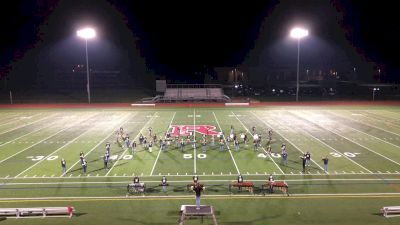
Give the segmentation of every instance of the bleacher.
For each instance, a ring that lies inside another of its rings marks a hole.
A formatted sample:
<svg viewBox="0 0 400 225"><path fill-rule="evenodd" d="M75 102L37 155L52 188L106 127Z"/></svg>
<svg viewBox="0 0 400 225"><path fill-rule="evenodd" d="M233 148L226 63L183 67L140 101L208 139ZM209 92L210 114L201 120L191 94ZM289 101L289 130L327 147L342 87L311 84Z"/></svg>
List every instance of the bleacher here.
<svg viewBox="0 0 400 225"><path fill-rule="evenodd" d="M75 211L74 207L39 207L35 208L0 208L0 218L27 218L38 217L42 218L47 217L67 217L71 218L73 214Z"/></svg>
<svg viewBox="0 0 400 225"><path fill-rule="evenodd" d="M381 208L381 213L382 213L384 217L395 217L400 216L400 206L386 206Z"/></svg>
<svg viewBox="0 0 400 225"><path fill-rule="evenodd" d="M227 102L231 99L223 93L223 89L218 85L198 85L194 84L192 85L168 85L164 94L162 98L158 99L159 102L167 102L190 101L206 101L223 102Z"/></svg>

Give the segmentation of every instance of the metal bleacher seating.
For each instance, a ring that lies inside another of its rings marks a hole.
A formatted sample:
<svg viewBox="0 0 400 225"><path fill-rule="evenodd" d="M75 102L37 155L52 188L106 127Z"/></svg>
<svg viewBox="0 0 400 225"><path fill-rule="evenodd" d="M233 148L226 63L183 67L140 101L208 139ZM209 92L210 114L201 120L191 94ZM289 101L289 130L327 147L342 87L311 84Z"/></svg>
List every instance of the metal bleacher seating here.
<svg viewBox="0 0 400 225"><path fill-rule="evenodd" d="M224 94L222 88L218 85L198 85L194 84L192 85L188 84L186 85L167 85L167 87L163 97L158 99L157 98L158 102L165 102L188 101L209 101L222 102L226 102L230 101L230 98Z"/></svg>
<svg viewBox="0 0 400 225"><path fill-rule="evenodd" d="M23 218L27 218L38 217L42 218L47 217L67 217L71 218L73 214L75 211L74 207L38 207L36 208L0 208L0 218L18 218L16 219Z"/></svg>

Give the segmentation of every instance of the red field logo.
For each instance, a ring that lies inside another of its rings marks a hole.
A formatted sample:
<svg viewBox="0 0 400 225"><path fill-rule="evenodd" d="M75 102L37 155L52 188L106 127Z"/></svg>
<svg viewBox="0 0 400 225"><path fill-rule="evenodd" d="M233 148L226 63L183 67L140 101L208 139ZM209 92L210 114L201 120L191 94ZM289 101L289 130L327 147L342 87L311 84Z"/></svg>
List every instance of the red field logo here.
<svg viewBox="0 0 400 225"><path fill-rule="evenodd" d="M171 133L170 133L172 137L182 136L193 135L193 131L205 135L218 135L222 132L219 132L215 131L216 127L211 125L195 125L197 126L191 125L171 125L172 129Z"/></svg>

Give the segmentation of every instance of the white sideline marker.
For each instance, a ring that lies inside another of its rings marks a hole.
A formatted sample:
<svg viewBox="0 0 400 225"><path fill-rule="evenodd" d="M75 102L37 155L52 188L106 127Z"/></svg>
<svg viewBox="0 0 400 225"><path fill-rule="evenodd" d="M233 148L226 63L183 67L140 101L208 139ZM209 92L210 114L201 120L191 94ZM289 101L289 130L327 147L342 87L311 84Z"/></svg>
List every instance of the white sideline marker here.
<svg viewBox="0 0 400 225"><path fill-rule="evenodd" d="M37 175L36 174L32 177L35 178Z"/></svg>
<svg viewBox="0 0 400 225"><path fill-rule="evenodd" d="M124 173L123 176L126 176L126 173Z"/></svg>
<svg viewBox="0 0 400 225"><path fill-rule="evenodd" d="M69 177L72 177L72 175L71 173Z"/></svg>
<svg viewBox="0 0 400 225"><path fill-rule="evenodd" d="M171 173L168 173L168 177L170 174Z"/></svg>
<svg viewBox="0 0 400 225"><path fill-rule="evenodd" d="M397 173L399 173L399 171L394 171Z"/></svg>
<svg viewBox="0 0 400 225"><path fill-rule="evenodd" d="M320 174L319 170L318 169L317 173Z"/></svg>
<svg viewBox="0 0 400 225"><path fill-rule="evenodd" d="M52 174L51 177L54 177L56 175Z"/></svg>
<svg viewBox="0 0 400 225"><path fill-rule="evenodd" d="M392 173L390 171L386 171L386 173Z"/></svg>
<svg viewBox="0 0 400 225"><path fill-rule="evenodd" d="M96 177L100 176L98 175L100 174L96 174Z"/></svg>
<svg viewBox="0 0 400 225"><path fill-rule="evenodd" d="M379 173L383 173L381 171L377 171Z"/></svg>

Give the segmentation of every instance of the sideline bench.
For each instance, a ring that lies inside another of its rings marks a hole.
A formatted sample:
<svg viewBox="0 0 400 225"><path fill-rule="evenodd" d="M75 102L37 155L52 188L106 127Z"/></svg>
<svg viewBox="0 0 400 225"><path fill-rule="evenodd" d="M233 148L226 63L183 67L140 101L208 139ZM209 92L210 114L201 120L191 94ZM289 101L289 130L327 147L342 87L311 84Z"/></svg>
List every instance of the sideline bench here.
<svg viewBox="0 0 400 225"><path fill-rule="evenodd" d="M1 217L12 218L18 218L37 217L67 217L71 218L73 214L75 211L74 207L40 207L36 208L0 208L0 219Z"/></svg>
<svg viewBox="0 0 400 225"><path fill-rule="evenodd" d="M400 206L384 206L386 207L382 207L381 211L383 215L383 216L387 217L391 217L400 216Z"/></svg>

